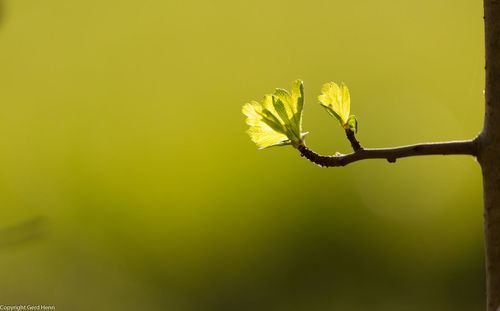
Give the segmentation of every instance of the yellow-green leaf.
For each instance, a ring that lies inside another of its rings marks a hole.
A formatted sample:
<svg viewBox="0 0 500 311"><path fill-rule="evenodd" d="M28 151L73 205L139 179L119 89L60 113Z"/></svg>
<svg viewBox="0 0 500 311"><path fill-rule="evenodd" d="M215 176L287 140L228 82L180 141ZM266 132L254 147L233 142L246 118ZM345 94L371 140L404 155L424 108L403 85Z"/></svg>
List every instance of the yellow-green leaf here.
<svg viewBox="0 0 500 311"><path fill-rule="evenodd" d="M293 104L294 103L296 103L295 108L294 112L293 110L295 122L300 125L299 126L299 134L302 130L301 125L302 114L304 101L304 92L303 81L298 79L299 80L294 81L292 85L291 94Z"/></svg>
<svg viewBox="0 0 500 311"><path fill-rule="evenodd" d="M281 124L273 124L277 128L274 129L265 122L263 121L264 117L261 104L254 101L244 105L242 111L247 117L246 121L250 128L247 132L251 138L251 139L258 147L263 148L276 144L280 142L288 139L286 135L276 130L280 128ZM267 120L265 120L272 124L274 122Z"/></svg>
<svg viewBox="0 0 500 311"><path fill-rule="evenodd" d="M292 86L292 94L285 90L281 89L277 89L273 95L266 95L261 103L253 101L243 106L243 112L247 117L247 124L251 126L248 132L252 140L261 148L273 146L293 144L296 148L303 138L301 123L304 98L303 84L301 80L296 80Z"/></svg>
<svg viewBox="0 0 500 311"><path fill-rule="evenodd" d="M357 119L354 115L350 115L347 121L347 125L350 130L356 133L357 133L358 129L358 123Z"/></svg>
<svg viewBox="0 0 500 311"><path fill-rule="evenodd" d="M329 114L338 119L342 127L346 124L349 117L350 109L350 96L349 91L346 85L342 83L340 87L334 82L330 82L323 85L322 90L322 94L318 98L322 106L326 109Z"/></svg>

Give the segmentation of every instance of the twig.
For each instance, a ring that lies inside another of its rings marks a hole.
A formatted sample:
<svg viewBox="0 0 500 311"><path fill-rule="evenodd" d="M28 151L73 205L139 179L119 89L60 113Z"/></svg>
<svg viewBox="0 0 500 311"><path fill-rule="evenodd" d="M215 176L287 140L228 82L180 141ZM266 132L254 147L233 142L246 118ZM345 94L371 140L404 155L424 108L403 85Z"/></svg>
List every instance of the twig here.
<svg viewBox="0 0 500 311"><path fill-rule="evenodd" d="M310 149L304 144L299 145L297 149L300 151L301 155L316 164L322 167L333 167L344 166L350 163L366 159L385 159L389 162L394 163L399 158L415 156L430 155L441 155L460 154L477 156L477 138L472 140L426 143L390 148L371 148L365 149L361 148L357 150L353 146L354 152L349 154L333 156L328 156L320 155Z"/></svg>
<svg viewBox="0 0 500 311"><path fill-rule="evenodd" d="M356 138L354 132L349 129L345 129L346 135L351 144L352 147L355 152L360 150L363 149L359 142Z"/></svg>

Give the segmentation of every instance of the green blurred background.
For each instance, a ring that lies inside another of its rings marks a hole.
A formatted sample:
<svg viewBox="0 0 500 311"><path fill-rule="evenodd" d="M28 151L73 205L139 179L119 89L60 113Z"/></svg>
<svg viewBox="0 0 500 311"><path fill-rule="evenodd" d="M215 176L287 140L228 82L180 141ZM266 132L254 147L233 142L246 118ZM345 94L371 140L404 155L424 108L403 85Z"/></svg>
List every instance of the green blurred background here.
<svg viewBox="0 0 500 311"><path fill-rule="evenodd" d="M484 305L481 178L479 164L467 156L408 158L393 164L372 159L336 169L322 169L306 161L290 146L259 151L248 137L240 106L280 87L289 89L294 78L305 81L306 100L303 125L309 146L320 153L348 152L350 147L337 123L318 106L316 98L323 82L344 81L351 89L352 111L360 121L359 141L369 147L384 147L421 142L472 138L481 130L483 117L483 23L481 1L451 0L397 1L258 0L254 1L64 0L0 0L0 304L49 304L60 310L128 310L208 311L245 310L273 311L374 310L482 310Z"/></svg>

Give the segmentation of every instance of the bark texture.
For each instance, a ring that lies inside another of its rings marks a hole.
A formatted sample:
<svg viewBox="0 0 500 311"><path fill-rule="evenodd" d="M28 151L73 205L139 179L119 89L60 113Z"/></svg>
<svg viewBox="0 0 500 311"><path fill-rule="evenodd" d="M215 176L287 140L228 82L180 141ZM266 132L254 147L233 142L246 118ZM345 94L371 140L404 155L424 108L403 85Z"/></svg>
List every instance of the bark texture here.
<svg viewBox="0 0 500 311"><path fill-rule="evenodd" d="M485 118L483 130L479 137L479 150L478 159L481 165L483 174L485 232L487 298L487 311L500 311L500 0L484 0L485 37L486 71L485 102Z"/></svg>
<svg viewBox="0 0 500 311"><path fill-rule="evenodd" d="M360 150L363 149L359 142L356 138L353 132L349 129L345 129L346 135L352 147L355 152Z"/></svg>
<svg viewBox="0 0 500 311"><path fill-rule="evenodd" d="M427 155L443 155L460 154L477 156L477 138L472 140L444 142L432 143L427 143L391 148L356 148L353 143L354 152L346 155L340 154L333 156L327 156L321 155L313 151L303 144L297 147L302 156L314 163L322 167L333 167L344 166L350 163L367 159L385 159L389 162L394 163L398 158Z"/></svg>

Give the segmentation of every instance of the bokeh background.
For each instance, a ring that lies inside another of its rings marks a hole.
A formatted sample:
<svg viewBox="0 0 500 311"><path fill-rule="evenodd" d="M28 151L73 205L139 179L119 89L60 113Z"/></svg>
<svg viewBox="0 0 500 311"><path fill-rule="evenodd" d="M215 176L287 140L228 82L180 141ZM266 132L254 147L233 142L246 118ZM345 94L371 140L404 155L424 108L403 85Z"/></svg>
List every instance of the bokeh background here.
<svg viewBox="0 0 500 311"><path fill-rule="evenodd" d="M299 78L305 81L306 99L303 125L309 146L320 153L349 152L350 147L337 123L320 108L316 99L324 82L345 82L351 90L352 110L360 122L359 141L369 147L385 147L429 141L472 138L481 130L483 117L483 26L481 1L460 0L380 1L274 0L234 1L85 0L0 0L0 304L54 304L58 310L125 310L212 311L241 310L277 311L370 310L482 310L484 306L481 177L478 163L466 156L408 158L393 164L372 159L336 169L322 169L301 158L290 146L259 151L247 136L241 106Z"/></svg>

